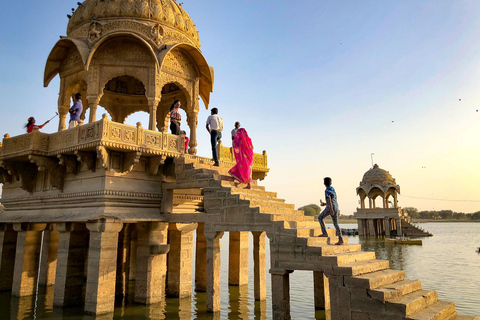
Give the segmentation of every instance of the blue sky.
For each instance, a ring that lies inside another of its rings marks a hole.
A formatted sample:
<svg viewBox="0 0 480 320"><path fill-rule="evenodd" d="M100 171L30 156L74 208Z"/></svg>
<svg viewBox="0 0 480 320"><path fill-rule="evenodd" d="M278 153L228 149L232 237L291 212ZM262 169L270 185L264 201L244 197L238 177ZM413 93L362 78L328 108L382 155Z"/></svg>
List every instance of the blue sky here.
<svg viewBox="0 0 480 320"><path fill-rule="evenodd" d="M400 206L415 206L421 210L442 209L469 212L480 211L480 112L479 87L480 81L480 1L319 1L248 1L184 0L184 6L199 29L203 55L215 70L215 84L210 106L218 108L228 130L238 119L251 135L257 153L266 150L271 171L262 184L289 202L299 206L323 199L323 177L332 176L343 214L352 214L359 202L354 192L363 175L371 166L371 153L375 153L374 161L392 174L401 187ZM0 134L20 135L27 118L33 114L40 123L54 115L57 107L59 81L58 77L43 89L43 73L47 56L60 35L66 35L67 15L78 1L54 0L48 1L10 2L9 9L0 11L0 26L4 31L0 36ZM204 109L199 114L198 142L199 156L210 156L209 139L203 123L210 112ZM146 113L127 118L127 124L149 123ZM45 127L44 132L55 132L57 123Z"/></svg>

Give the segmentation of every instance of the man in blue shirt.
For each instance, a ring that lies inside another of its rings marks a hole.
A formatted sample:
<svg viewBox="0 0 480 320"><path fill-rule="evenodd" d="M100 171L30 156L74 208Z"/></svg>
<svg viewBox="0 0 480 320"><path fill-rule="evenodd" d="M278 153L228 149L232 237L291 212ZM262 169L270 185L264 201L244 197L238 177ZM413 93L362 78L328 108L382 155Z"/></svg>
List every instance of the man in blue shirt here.
<svg viewBox="0 0 480 320"><path fill-rule="evenodd" d="M324 184L326 188L325 193L326 203L321 200L320 201L321 206L326 206L326 208L322 211L318 217L319 222L322 230L322 234L318 237L329 237L326 230L324 221L323 221L326 216L330 214L332 216L332 220L335 227L337 235L339 239L335 245L343 245L343 240L340 229L338 223L338 216L340 212L338 207L337 196L335 190L331 185L333 180L329 177L324 177Z"/></svg>
<svg viewBox="0 0 480 320"><path fill-rule="evenodd" d="M73 106L69 109L70 116L69 129L73 128L79 125L80 123L80 117L82 113L83 110L82 97L81 93L76 93L75 95L74 102Z"/></svg>

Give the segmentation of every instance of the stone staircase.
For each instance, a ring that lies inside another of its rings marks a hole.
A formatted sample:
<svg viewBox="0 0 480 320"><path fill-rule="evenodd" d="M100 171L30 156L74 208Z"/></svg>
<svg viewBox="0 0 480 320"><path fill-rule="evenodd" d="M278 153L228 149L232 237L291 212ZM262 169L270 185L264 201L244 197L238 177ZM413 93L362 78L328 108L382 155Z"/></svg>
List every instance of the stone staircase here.
<svg viewBox="0 0 480 320"><path fill-rule="evenodd" d="M207 230L207 221L216 221L211 227L218 231L266 231L270 241L271 269L323 271L329 280L332 318L338 319L445 320L479 320L474 316L458 316L453 302L440 301L436 291L424 290L419 280L406 280L404 271L389 269L389 261L376 259L375 252L362 252L360 244L348 244L348 238L344 238L344 245L334 246L338 239L335 235L335 230L328 230L329 237L318 237L321 232L319 224L313 217L304 215L302 211L295 210L293 205L288 204L282 199L278 199L276 193L267 191L256 183L252 184L252 189L244 189L244 185L236 185L228 173L228 168L212 166L208 164L188 163L178 159L179 171L184 175L176 178L182 184L181 178L199 182L204 189L204 204L206 213L209 218L205 220Z"/></svg>
<svg viewBox="0 0 480 320"><path fill-rule="evenodd" d="M416 225L415 225L408 221L404 219L402 219L402 234L406 236L418 237L425 236L433 236L433 234Z"/></svg>

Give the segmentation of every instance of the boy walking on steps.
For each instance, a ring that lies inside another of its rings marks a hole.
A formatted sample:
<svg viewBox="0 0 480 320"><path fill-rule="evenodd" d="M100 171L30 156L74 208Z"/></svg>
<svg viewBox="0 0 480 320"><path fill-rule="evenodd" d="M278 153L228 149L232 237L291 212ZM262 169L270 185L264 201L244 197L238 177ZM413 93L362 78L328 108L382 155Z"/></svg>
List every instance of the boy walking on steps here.
<svg viewBox="0 0 480 320"><path fill-rule="evenodd" d="M322 234L318 237L328 237L324 221L323 221L326 216L330 214L332 218L333 224L334 224L339 241L335 245L343 245L343 240L340 229L338 223L338 216L340 212L338 207L337 196L335 190L331 185L333 180L329 177L324 177L324 184L326 188L325 193L326 203L320 200L320 205L327 207L319 214L318 219L322 230Z"/></svg>

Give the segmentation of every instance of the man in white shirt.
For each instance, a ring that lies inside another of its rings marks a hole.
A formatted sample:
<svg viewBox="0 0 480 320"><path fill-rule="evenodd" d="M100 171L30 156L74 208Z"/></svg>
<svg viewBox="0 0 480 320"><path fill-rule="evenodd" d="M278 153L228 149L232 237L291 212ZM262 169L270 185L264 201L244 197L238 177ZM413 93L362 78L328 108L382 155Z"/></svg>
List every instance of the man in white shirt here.
<svg viewBox="0 0 480 320"><path fill-rule="evenodd" d="M211 111L211 115L207 118L206 125L206 130L210 133L211 137L211 141L212 151L214 162L214 166L219 166L219 161L217 151L217 142L221 139L222 135L221 133L223 129L223 122L222 118L218 116L218 109L214 107Z"/></svg>

